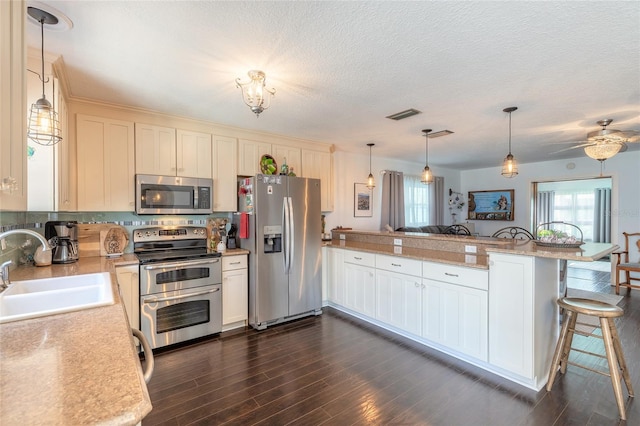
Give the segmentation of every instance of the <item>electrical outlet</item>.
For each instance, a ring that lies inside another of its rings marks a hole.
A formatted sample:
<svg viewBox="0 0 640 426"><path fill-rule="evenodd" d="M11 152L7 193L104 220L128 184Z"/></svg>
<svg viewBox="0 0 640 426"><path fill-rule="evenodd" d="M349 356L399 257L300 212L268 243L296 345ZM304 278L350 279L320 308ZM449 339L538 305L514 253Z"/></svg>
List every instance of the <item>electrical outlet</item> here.
<svg viewBox="0 0 640 426"><path fill-rule="evenodd" d="M6 250L7 246L6 248L6 243L5 239L1 239L0 242L0 247L2 251Z"/></svg>
<svg viewBox="0 0 640 426"><path fill-rule="evenodd" d="M402 239L394 239L394 245L397 246L402 246Z"/></svg>
<svg viewBox="0 0 640 426"><path fill-rule="evenodd" d="M344 234L339 234L340 241L341 240L346 240L346 235Z"/></svg>
<svg viewBox="0 0 640 426"><path fill-rule="evenodd" d="M465 255L465 263L472 264L476 264L477 262L477 257L474 255Z"/></svg>
<svg viewBox="0 0 640 426"><path fill-rule="evenodd" d="M468 253L477 253L477 247L472 245L465 245L465 252Z"/></svg>
<svg viewBox="0 0 640 426"><path fill-rule="evenodd" d="M400 246L395 246L394 249L394 254L402 254L402 247Z"/></svg>

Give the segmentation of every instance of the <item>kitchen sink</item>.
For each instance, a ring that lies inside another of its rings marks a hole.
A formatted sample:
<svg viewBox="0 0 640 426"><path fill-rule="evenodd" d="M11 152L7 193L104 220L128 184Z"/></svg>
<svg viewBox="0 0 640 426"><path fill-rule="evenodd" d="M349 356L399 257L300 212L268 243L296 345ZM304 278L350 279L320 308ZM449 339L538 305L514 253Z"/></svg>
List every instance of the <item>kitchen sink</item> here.
<svg viewBox="0 0 640 426"><path fill-rule="evenodd" d="M0 323L15 321L74 311L112 304L114 303L110 277L110 273L96 273L71 276L13 282L4 292L0 293Z"/></svg>

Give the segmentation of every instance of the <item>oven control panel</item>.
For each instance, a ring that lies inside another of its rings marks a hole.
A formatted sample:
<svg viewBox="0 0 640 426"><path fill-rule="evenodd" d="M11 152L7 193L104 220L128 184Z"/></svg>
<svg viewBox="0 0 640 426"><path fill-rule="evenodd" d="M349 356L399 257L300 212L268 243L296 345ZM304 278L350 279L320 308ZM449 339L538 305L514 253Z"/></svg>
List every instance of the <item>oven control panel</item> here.
<svg viewBox="0 0 640 426"><path fill-rule="evenodd" d="M174 241L172 240L190 240L207 239L207 229L204 227L181 226L179 227L154 227L137 229L133 231L133 237L134 243L139 242Z"/></svg>

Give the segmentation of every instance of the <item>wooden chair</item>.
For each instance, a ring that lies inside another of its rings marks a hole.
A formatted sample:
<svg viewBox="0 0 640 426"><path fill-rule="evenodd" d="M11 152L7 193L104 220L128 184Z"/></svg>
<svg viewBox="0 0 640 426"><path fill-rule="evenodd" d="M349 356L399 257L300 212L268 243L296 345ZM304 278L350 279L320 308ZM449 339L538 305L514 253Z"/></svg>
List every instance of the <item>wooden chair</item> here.
<svg viewBox="0 0 640 426"><path fill-rule="evenodd" d="M629 292L631 288L640 288L640 285L634 285L631 281L636 281L640 282L640 276L631 276L631 273L640 274L640 233L629 233L623 232L625 239L625 250L620 252L616 252L617 256L617 260L615 270L615 280L616 286L615 290L616 294L619 294L620 286L626 286ZM620 282L620 273L623 272L625 276L625 281Z"/></svg>
<svg viewBox="0 0 640 426"><path fill-rule="evenodd" d="M443 234L457 235L471 235L471 234L468 228L467 228L463 225L456 224L454 225L449 226L444 230Z"/></svg>
<svg viewBox="0 0 640 426"><path fill-rule="evenodd" d="M527 229L515 226L511 226L513 227L508 227L502 228L495 232L491 237L498 238L508 238L526 240L532 240L535 238L532 233L527 230Z"/></svg>

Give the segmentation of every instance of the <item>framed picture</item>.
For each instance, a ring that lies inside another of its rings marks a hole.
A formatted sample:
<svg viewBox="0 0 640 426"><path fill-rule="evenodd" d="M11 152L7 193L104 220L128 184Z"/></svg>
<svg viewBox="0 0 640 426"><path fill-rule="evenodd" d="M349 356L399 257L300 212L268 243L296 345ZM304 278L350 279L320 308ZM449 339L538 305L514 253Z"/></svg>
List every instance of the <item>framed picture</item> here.
<svg viewBox="0 0 640 426"><path fill-rule="evenodd" d="M468 192L468 220L489 220L514 221L514 189L508 190L472 191Z"/></svg>
<svg viewBox="0 0 640 426"><path fill-rule="evenodd" d="M367 188L366 184L362 183L354 183L354 217L372 217L372 189Z"/></svg>

